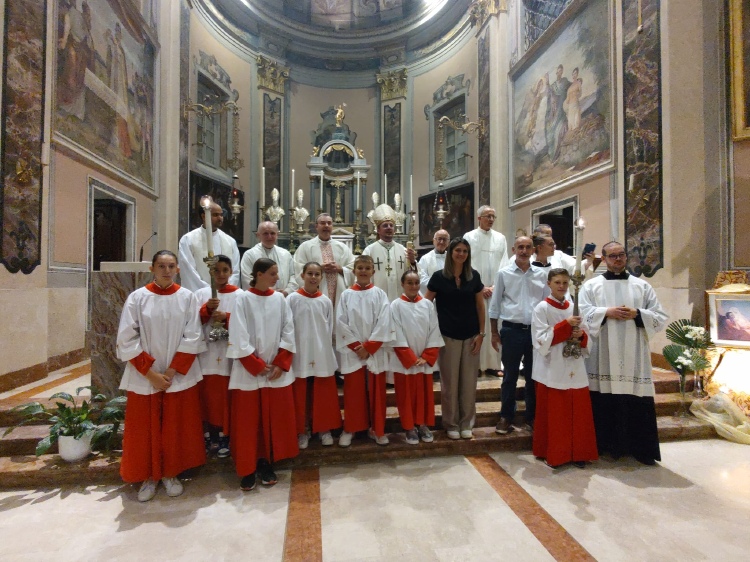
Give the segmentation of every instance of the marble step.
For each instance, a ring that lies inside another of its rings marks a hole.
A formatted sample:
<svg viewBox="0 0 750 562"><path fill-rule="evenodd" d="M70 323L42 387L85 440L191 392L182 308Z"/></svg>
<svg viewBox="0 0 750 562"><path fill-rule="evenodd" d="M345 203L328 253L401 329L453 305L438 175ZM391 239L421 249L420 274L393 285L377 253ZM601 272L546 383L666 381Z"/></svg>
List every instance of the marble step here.
<svg viewBox="0 0 750 562"><path fill-rule="evenodd" d="M506 435L497 435L491 427L475 428L472 440L448 440L443 431L435 431L435 442L409 446L403 440L403 434L392 434L389 446L379 446L365 437L358 436L349 448L343 449L335 445L331 447L322 447L317 440L311 440L310 446L297 457L277 464L277 468L291 468L351 463L374 462L435 456L482 454L489 452L505 450L529 451L531 447L531 434L525 431L514 431ZM22 488L29 489L56 487L68 485L114 484L122 483L119 476L119 458L117 454L109 455L96 454L84 461L72 464L61 461L58 456L49 454L38 458L32 455L19 455L0 457L0 489ZM712 426L693 417L681 418L663 416L658 418L659 437L662 442L679 440L715 438L716 434ZM194 477L211 473L235 473L231 459L220 459L210 458L205 465L191 471L187 476Z"/></svg>
<svg viewBox="0 0 750 562"><path fill-rule="evenodd" d="M477 389L477 403L499 401L502 378L487 376L482 376L478 378ZM657 368L653 368L653 376L656 394L673 393L679 393L679 379L675 372ZM20 418L17 413L13 412L12 408L28 401L19 401L11 399L0 401L0 427L9 427L19 422ZM396 407L395 392L393 388L388 388L386 398L388 407ZM440 404L441 393L439 380L433 384L435 404ZM517 399L522 401L524 382L522 378L518 381ZM339 387L339 405L343 410L343 389ZM686 384L687 392L692 391L692 380Z"/></svg>
<svg viewBox="0 0 750 562"><path fill-rule="evenodd" d="M49 425L31 425L18 428L6 436L2 437L6 428L0 428L0 457L16 455L33 455L38 441L47 435ZM499 420L499 413L502 402L477 402L476 428L488 428L493 429ZM657 416L671 416L679 409L680 395L675 393L656 395L655 402ZM386 411L386 432L391 433L397 433L402 431L396 406L389 406ZM517 401L516 422L522 423L525 410L524 401ZM435 407L435 427L442 427L441 407L438 402ZM692 397L688 397L688 404L692 401ZM55 448L50 452L56 452Z"/></svg>

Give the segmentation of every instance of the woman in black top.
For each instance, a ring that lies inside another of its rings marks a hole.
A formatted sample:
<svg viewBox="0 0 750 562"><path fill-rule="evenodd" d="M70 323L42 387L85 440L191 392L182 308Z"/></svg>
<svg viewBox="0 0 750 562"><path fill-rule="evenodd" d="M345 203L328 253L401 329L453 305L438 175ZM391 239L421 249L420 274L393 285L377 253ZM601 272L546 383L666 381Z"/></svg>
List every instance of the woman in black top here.
<svg viewBox="0 0 750 562"><path fill-rule="evenodd" d="M435 302L441 333L446 344L440 351L440 361L442 423L450 439L471 438L476 415L476 388L479 365L479 352L485 335L483 331L485 323L485 305L482 291L484 287L477 271L471 268L471 247L465 239L458 237L452 240L447 251L444 269L433 274L427 286L426 298Z"/></svg>

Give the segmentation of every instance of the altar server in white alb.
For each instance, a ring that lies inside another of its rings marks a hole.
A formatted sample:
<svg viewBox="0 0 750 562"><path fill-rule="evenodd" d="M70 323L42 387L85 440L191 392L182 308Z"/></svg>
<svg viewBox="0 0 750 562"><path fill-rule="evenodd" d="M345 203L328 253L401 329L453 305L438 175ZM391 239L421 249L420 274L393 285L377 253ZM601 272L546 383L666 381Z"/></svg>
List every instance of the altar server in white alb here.
<svg viewBox="0 0 750 562"><path fill-rule="evenodd" d="M294 260L289 251L277 245L278 233L278 225L271 221L264 221L259 224L256 235L260 242L243 254L240 267L242 288L245 290L250 287L251 275L255 261L262 257L270 259L277 263L279 270L279 280L274 288L286 297L298 289Z"/></svg>
<svg viewBox="0 0 750 562"><path fill-rule="evenodd" d="M364 249L363 254L372 257L375 269L372 281L375 286L385 291L390 302L398 298L401 294L401 277L407 271L416 269L416 253L414 249L407 249L401 244L394 241L395 227L395 212L388 204L381 204L374 211L372 219L376 226L378 239Z"/></svg>
<svg viewBox="0 0 750 562"><path fill-rule="evenodd" d="M334 375L338 366L331 343L335 316L331 300L321 293L319 289L323 273L321 265L316 262L309 262L302 267L303 286L288 296L287 301L291 309L295 326L296 351L292 364L292 368L296 378L293 387L295 406L296 427L300 449L307 449L311 428L313 433L318 433L323 446L333 445L332 430L342 427L342 419L339 405L338 392Z"/></svg>
<svg viewBox="0 0 750 562"><path fill-rule="evenodd" d="M386 401L386 372L388 368L388 352L384 348L393 338L388 299L385 292L372 284L373 266L372 257L362 255L355 258L354 271L357 281L353 286L342 293L337 309L336 326L337 349L340 353L340 371L344 378L344 429L339 440L339 446L348 448L355 432L369 429L368 436L381 446L390 443L385 433Z"/></svg>
<svg viewBox="0 0 750 562"><path fill-rule="evenodd" d="M117 338L117 357L126 363L120 389L127 391L127 404L120 474L125 482L142 482L138 495L139 502L152 500L161 479L168 496L179 496L184 490L177 476L185 470L204 464L205 455L198 384L202 377L196 356L206 349L199 319L199 304L195 295L174 282L179 271L177 257L171 251L161 250L154 255L151 268L155 280L130 294L123 307Z"/></svg>
<svg viewBox="0 0 750 562"><path fill-rule="evenodd" d="M317 236L300 244L294 255L295 267L298 285L301 281L301 272L305 263L312 261L318 262L322 265L324 273L320 289L322 293L329 297L336 309L337 300L343 291L352 283L354 278L352 271L354 256L350 248L342 242L332 238L333 224L331 216L324 212L317 217L316 224Z"/></svg>
<svg viewBox="0 0 750 562"><path fill-rule="evenodd" d="M420 278L420 293L424 296L427 290L427 285L433 273L444 270L446 255L446 251L450 242L450 234L445 230L442 229L435 232L433 239L434 249L424 255L419 259L417 268Z"/></svg>
<svg viewBox="0 0 750 562"><path fill-rule="evenodd" d="M657 298L654 289L645 281L626 272L627 256L623 245L618 242L608 242L601 250L608 269L605 273L589 280L581 287L580 306L582 315L594 340L590 356L586 361L599 453L608 452L615 458L630 454L643 464L652 465L661 460L658 437L649 342L657 332L664 328L668 319Z"/></svg>
<svg viewBox="0 0 750 562"><path fill-rule="evenodd" d="M217 291L217 298L212 298L211 287L202 288L195 293L199 303L201 303L200 314L204 337L208 349L200 354L198 358L203 378L199 385L207 453L216 453L217 457L224 458L229 457L229 392L228 388L232 362L226 355L228 344L226 339L211 341L209 337L216 321L221 327L228 328L231 311L241 290L228 282L232 271L231 261L227 256L218 255L214 275Z"/></svg>
<svg viewBox="0 0 750 562"><path fill-rule="evenodd" d="M261 258L254 263L250 291L241 292L230 317L228 358L234 358L229 387L231 395L230 446L236 470L241 479L240 486L243 491L252 490L256 484L256 470L262 485L271 486L278 481L270 463L295 456L299 453L297 441L292 384L295 378L291 366L295 348L294 327L291 310L282 294L272 288L278 280L278 268L272 260Z"/></svg>
<svg viewBox="0 0 750 562"><path fill-rule="evenodd" d="M573 316L573 303L569 300L568 291L570 276L565 268L557 268L549 271L548 279L551 295L537 305L532 316L532 339L534 350L532 377L536 385L536 410L533 440L533 452L535 457L544 459L549 466L556 467L570 462L582 469L586 462L598 459L591 403L584 357L588 355L590 344L587 329L580 316ZM564 351L568 341L577 343L580 348L580 356L565 355Z"/></svg>
<svg viewBox="0 0 750 562"><path fill-rule="evenodd" d="M402 295L391 303L390 308L395 337L391 344L394 352L390 354L390 370L394 372L395 393L401 424L406 433L405 440L407 444L418 444L420 439L425 442L433 442L433 436L429 426L435 425L433 382L433 372L440 348L445 345L440 332L436 309L433 303L420 295L420 278L416 271L407 271L402 276Z"/></svg>
<svg viewBox="0 0 750 562"><path fill-rule="evenodd" d="M179 246L180 274L182 286L194 292L201 288L210 286L210 276L208 268L204 260L208 255L205 224L205 210L200 206L199 211L202 225L186 234L180 239ZM212 227L212 245L213 255L226 255L232 260L233 268L229 283L236 286L240 286L240 274L239 270L240 256L236 241L232 237L220 230L223 223L223 210L217 203L211 203L210 209L211 215L210 220Z"/></svg>
<svg viewBox="0 0 750 562"><path fill-rule="evenodd" d="M479 227L474 230L465 234L464 239L471 245L472 265L480 274L481 281L484 286L483 295L485 302L485 310L489 310L489 306L494 290L494 284L498 271L509 263L506 239L504 235L492 229L496 218L495 209L487 205L483 205L477 211ZM487 374L499 376L498 372L501 368L501 354L493 348L492 343L489 339L485 337L480 353L479 369ZM485 333L490 333L490 317L488 313L485 317Z"/></svg>

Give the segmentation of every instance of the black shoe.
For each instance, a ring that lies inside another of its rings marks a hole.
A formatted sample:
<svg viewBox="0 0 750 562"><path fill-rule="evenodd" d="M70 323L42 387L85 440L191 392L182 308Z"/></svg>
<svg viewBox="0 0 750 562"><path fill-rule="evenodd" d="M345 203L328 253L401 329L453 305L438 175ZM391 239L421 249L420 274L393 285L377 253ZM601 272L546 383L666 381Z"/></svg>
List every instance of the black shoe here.
<svg viewBox="0 0 750 562"><path fill-rule="evenodd" d="M262 485L267 486L272 486L276 484L278 480L276 475L268 461L264 459L259 459L257 466L257 471L259 474Z"/></svg>
<svg viewBox="0 0 750 562"><path fill-rule="evenodd" d="M635 456L635 460L642 464L649 466L654 466L656 463L655 459L652 458Z"/></svg>
<svg viewBox="0 0 750 562"><path fill-rule="evenodd" d="M578 468L581 469L585 468L586 464L586 462L584 461L573 461L573 465Z"/></svg>
<svg viewBox="0 0 750 562"><path fill-rule="evenodd" d="M251 474L243 477L241 480L240 486L242 491L249 491L253 490L256 486L256 474L255 472Z"/></svg>
<svg viewBox="0 0 750 562"><path fill-rule="evenodd" d="M219 441L217 453L217 458L226 458L230 456L229 441L229 436L225 435L219 435Z"/></svg>

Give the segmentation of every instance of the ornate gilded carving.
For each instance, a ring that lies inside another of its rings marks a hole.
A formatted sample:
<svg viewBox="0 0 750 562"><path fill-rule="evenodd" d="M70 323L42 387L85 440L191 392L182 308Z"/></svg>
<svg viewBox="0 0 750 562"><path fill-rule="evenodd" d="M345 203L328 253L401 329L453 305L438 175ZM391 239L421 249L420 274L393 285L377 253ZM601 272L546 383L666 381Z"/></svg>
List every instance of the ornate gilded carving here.
<svg viewBox="0 0 750 562"><path fill-rule="evenodd" d="M324 156L326 156L332 151L343 151L353 158L353 153L351 149L345 145L336 143L338 144L333 144L328 147L324 152Z"/></svg>
<svg viewBox="0 0 750 562"><path fill-rule="evenodd" d="M476 0L469 8L470 17L472 26L476 26L479 30L482 28L489 17L502 12L507 12L507 4L506 0Z"/></svg>
<svg viewBox="0 0 750 562"><path fill-rule="evenodd" d="M402 69L391 71L381 74L376 74L377 83L381 85L381 101L386 101L407 96L407 68Z"/></svg>
<svg viewBox="0 0 750 562"><path fill-rule="evenodd" d="M194 57L194 63L196 64L215 80L224 86L226 89L231 91L231 79L227 72L219 65L215 56L211 55L199 50L199 60Z"/></svg>
<svg viewBox="0 0 750 562"><path fill-rule="evenodd" d="M432 108L440 103L440 102L451 99L455 93L465 89L468 96L470 88L471 80L464 81L464 74L453 77L449 76L445 83L433 93L433 101L432 105L427 104L424 107L425 118L429 120Z"/></svg>
<svg viewBox="0 0 750 562"><path fill-rule="evenodd" d="M264 88L283 95L285 83L289 76L289 68L282 65L275 61L259 55L256 59L258 70L257 69L258 85L259 88Z"/></svg>

